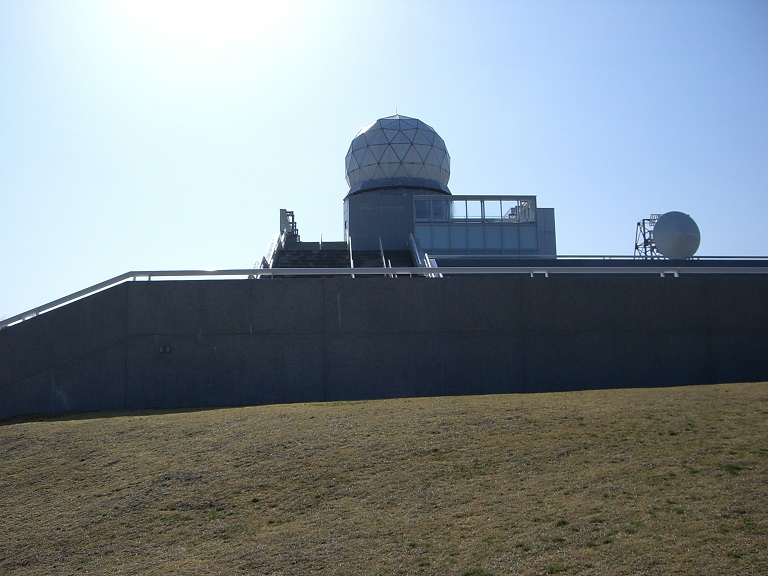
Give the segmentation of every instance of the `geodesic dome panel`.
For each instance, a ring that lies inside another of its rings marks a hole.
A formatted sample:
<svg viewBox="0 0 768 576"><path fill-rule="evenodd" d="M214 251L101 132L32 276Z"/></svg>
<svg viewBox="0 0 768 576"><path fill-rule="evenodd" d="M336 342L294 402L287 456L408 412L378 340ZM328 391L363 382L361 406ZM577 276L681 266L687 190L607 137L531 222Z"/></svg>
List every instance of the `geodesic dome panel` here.
<svg viewBox="0 0 768 576"><path fill-rule="evenodd" d="M450 158L444 141L431 127L420 120L399 115L380 119L362 128L351 144L345 159L346 179L351 189L369 181L388 179L411 179L431 181L446 187L450 177Z"/></svg>

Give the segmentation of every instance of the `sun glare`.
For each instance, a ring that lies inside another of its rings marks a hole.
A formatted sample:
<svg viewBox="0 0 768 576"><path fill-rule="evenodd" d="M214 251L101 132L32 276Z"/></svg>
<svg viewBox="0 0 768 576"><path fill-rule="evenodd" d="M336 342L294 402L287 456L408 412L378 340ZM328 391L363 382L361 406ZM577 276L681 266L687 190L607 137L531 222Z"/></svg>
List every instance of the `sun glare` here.
<svg viewBox="0 0 768 576"><path fill-rule="evenodd" d="M118 4L121 15L164 41L186 47L206 47L235 44L275 33L276 28L289 17L293 10L293 3L285 0L131 0L121 0Z"/></svg>

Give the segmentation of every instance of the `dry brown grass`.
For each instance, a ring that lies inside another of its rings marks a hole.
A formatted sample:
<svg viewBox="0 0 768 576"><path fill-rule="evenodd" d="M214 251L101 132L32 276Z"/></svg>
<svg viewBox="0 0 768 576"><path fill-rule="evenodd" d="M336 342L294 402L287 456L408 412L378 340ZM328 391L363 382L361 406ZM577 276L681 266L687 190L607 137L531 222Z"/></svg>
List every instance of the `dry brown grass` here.
<svg viewBox="0 0 768 576"><path fill-rule="evenodd" d="M768 383L677 388L270 406L180 413L114 415L5 423L0 428L0 574L454 574L458 575L547 574L765 574L768 566Z"/></svg>

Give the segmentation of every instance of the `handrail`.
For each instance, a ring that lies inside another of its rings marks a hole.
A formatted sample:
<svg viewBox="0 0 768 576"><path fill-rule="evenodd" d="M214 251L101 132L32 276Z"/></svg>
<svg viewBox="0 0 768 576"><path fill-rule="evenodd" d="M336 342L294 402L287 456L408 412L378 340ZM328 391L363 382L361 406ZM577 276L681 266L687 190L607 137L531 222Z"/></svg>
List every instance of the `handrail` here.
<svg viewBox="0 0 768 576"><path fill-rule="evenodd" d="M380 235L378 239L379 241L379 250L382 262L382 268L391 268L391 263L386 258L381 237ZM394 277L394 274L389 274L388 277Z"/></svg>
<svg viewBox="0 0 768 576"><path fill-rule="evenodd" d="M414 238L413 233L409 233L408 245L411 252L414 263L417 267L429 267L429 263L425 261L424 252L421 247L419 242Z"/></svg>
<svg viewBox="0 0 768 576"><path fill-rule="evenodd" d="M354 269L354 262L352 246L352 240L351 235L347 235L347 242L349 254L350 265L350 269ZM355 276L353 272L352 277L353 279Z"/></svg>
<svg viewBox="0 0 768 576"><path fill-rule="evenodd" d="M671 276L675 277L694 275L768 275L768 266L751 267L737 266L708 267L704 266L667 266L639 267L619 266L613 267L591 266L586 267L570 266L515 266L511 267L440 267L441 276L540 276L548 277L556 275L620 275ZM122 283L129 280L163 278L234 277L254 278L254 268L245 269L133 271L128 272L0 321L0 329L25 320ZM376 268L277 268L259 269L258 274L261 278L308 276L384 276L432 276L435 272L426 272L423 267L402 267Z"/></svg>
<svg viewBox="0 0 768 576"><path fill-rule="evenodd" d="M52 309L58 307L121 283L130 278L132 273L129 272L81 290L25 312L0 321L0 329L35 316Z"/></svg>
<svg viewBox="0 0 768 576"><path fill-rule="evenodd" d="M286 232L284 230L279 233L276 236L270 244L264 256L262 256L261 261L257 262L254 266L255 269L271 268L274 262L275 257L279 249L283 247L285 243L285 236Z"/></svg>
<svg viewBox="0 0 768 576"><path fill-rule="evenodd" d="M379 252L381 257L382 263L382 267L386 268L387 266L387 262L383 248L383 246L381 237L380 235L378 239L379 243Z"/></svg>
<svg viewBox="0 0 768 576"><path fill-rule="evenodd" d="M438 268L436 260L430 257L428 253L424 251L424 267L432 269ZM442 278L444 276L440 273L430 273L428 276L432 278L438 277Z"/></svg>
<svg viewBox="0 0 768 576"><path fill-rule="evenodd" d="M560 260L617 260L647 262L650 264L660 264L666 262L674 265L675 261L664 258L645 258L632 255L565 255L561 254L555 255L523 255L506 253L505 254L441 254L438 256L441 260L460 259L466 259L469 255L473 259L483 260L484 259L514 258L516 260L539 260L543 259ZM694 256L685 260L686 262L707 261L762 261L768 263L768 256Z"/></svg>

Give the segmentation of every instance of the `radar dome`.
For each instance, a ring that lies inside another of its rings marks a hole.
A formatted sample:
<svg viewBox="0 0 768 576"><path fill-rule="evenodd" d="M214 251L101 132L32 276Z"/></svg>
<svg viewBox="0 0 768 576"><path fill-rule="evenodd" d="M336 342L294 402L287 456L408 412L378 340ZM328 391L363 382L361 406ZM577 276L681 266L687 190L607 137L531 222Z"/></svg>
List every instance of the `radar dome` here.
<svg viewBox="0 0 768 576"><path fill-rule="evenodd" d="M674 211L663 214L653 226L653 238L656 248L661 254L670 259L684 259L692 257L698 249L700 242L700 231L695 221L689 215Z"/></svg>
<svg viewBox="0 0 768 576"><path fill-rule="evenodd" d="M432 188L449 193L447 186L450 176L450 158L445 143L432 127L417 119L399 115L395 115L380 119L362 128L352 142L345 159L346 179L352 193L364 189L399 185Z"/></svg>

